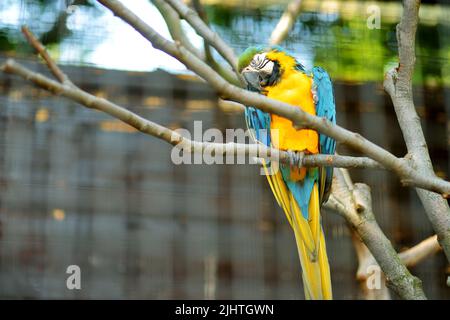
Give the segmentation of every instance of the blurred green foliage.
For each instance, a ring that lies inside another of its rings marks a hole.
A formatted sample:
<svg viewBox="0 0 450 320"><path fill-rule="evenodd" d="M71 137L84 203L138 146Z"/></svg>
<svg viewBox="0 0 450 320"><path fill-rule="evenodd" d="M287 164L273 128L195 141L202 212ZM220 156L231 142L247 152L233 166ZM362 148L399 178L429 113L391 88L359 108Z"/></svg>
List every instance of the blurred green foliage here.
<svg viewBox="0 0 450 320"><path fill-rule="evenodd" d="M22 24L28 24L33 32L37 34L41 42L45 45L49 46L58 45L67 38L72 35L72 31L67 27L67 21L71 11L66 9L71 5L78 8L94 8L92 0L21 0L20 7L21 21L13 25L0 22L0 50L16 53L22 53L31 51L20 32L20 28ZM3 0L0 4L0 11L7 11L13 4L17 4L19 0Z"/></svg>
<svg viewBox="0 0 450 320"><path fill-rule="evenodd" d="M67 27L67 19L70 13L66 10L62 10L57 16L51 27L48 31L44 32L40 37L40 39L44 45L51 44L56 44L62 41L72 33ZM71 2L71 5L85 7L93 7L93 4L88 0L75 0ZM44 11L53 9L48 7L52 1L44 0L40 0L41 8L42 12L46 12Z"/></svg>
<svg viewBox="0 0 450 320"><path fill-rule="evenodd" d="M355 13L352 17L305 10L301 14L284 45L292 52L306 52L314 63L327 69L334 79L357 82L368 81L381 81L387 68L396 64L397 52L395 30L396 21L385 19L382 12L380 29L368 29L367 24L367 13ZM266 43L284 8L283 6L239 7L227 5L206 5L205 10L211 24L238 53L250 45L260 45ZM450 85L450 23L438 20L433 24L420 24L417 36L417 65L414 79L415 83L425 83L429 85ZM93 0L29 0L22 2L22 11L29 13L28 19L34 23L32 30L36 30L42 42L52 48L71 37L74 32L67 27L67 21L70 14L64 7L70 4L85 8L95 7ZM30 48L25 45L19 30L20 24L15 28L10 25L3 25L0 21L0 51L27 52ZM0 10L7 10L9 0L3 0L3 7L0 3ZM95 9L89 12L95 17L101 10ZM92 41L92 47L102 40ZM40 20L45 15L45 19Z"/></svg>
<svg viewBox="0 0 450 320"><path fill-rule="evenodd" d="M381 24L379 29L368 29L367 24L367 13L354 14L351 18L339 16L328 15L315 12L302 11L293 29L283 45L293 52L312 51L314 63L327 69L334 79L353 82L376 81L382 81L386 70L396 65L397 61L396 21L383 18L383 10L381 14ZM448 36L450 32L450 21L439 21L434 24L420 24L418 29L416 45L417 62L414 83L422 83L433 86L440 85L450 86L450 41ZM230 34L228 40L233 44L233 36L237 39L243 38L244 47L237 46L237 51L242 51L246 45L264 44L269 36L271 30L276 24L283 8L261 10L261 8L238 10L230 6L210 5L207 10L209 18L213 25L219 28L220 33ZM246 21L244 30L232 29L242 25L242 20ZM270 27L265 29L260 29L257 24L264 24ZM241 34L246 32L253 35L247 36Z"/></svg>
<svg viewBox="0 0 450 320"><path fill-rule="evenodd" d="M381 29L368 29L365 21L354 20L346 21L339 19L328 29L331 34L330 41L325 42L316 47L315 63L322 66L328 70L331 74L338 75L340 79L350 81L368 81L381 80L384 73L384 68L389 61L395 61L396 53L388 44L393 29L385 26Z"/></svg>

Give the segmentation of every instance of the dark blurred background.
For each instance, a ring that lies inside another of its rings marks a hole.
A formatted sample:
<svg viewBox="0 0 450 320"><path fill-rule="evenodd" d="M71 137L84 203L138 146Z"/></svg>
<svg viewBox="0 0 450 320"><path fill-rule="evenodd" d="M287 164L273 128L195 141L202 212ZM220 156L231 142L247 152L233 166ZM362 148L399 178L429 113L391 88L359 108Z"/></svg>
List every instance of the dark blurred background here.
<svg viewBox="0 0 450 320"><path fill-rule="evenodd" d="M256 165L173 165L170 159L171 146L154 138L146 136L104 114L90 110L35 88L19 78L0 73L0 298L20 298L229 299L303 299L299 265L293 235ZM21 35L19 26L26 24L37 35L76 84L95 95L110 99L149 119L170 127L192 129L194 120L203 120L203 128L245 128L243 116L239 111L219 109L216 93L178 64L156 51L129 27L92 0L63 1L1 0L0 5L0 62L11 56L35 69L47 73ZM328 70L334 81L339 124L360 133L399 156L407 153L391 104L382 87L383 72L396 63L395 25L402 14L399 1L377 2L304 0L302 11L284 45L307 66L320 65ZM417 64L414 79L415 104L421 117L435 170L439 176L449 179L450 112L450 6L442 1L423 1L417 38ZM371 185L376 217L397 250L403 250L434 234L414 190L401 187L396 177L384 171L351 170L353 180ZM265 44L288 1L221 1L203 0L211 25L239 53L249 45ZM345 221L335 214L324 210L323 217L335 296L341 299L361 298L355 278L357 262ZM444 255L440 253L411 269L422 281L428 298L449 299L450 289L444 283L449 272ZM127 4L163 34L168 34L155 8L146 0L126 0ZM67 290L66 285L66 267L80 265L82 290ZM381 9L381 29L367 29L368 6L375 4ZM203 45L192 30L185 29L195 45ZM340 153L356 154L340 146Z"/></svg>

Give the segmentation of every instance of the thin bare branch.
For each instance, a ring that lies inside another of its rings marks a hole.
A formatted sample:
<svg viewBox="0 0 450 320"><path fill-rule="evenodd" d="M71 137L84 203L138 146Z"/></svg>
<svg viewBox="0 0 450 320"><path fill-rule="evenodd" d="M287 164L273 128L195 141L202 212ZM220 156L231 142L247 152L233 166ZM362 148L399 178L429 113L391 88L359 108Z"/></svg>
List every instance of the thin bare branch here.
<svg viewBox="0 0 450 320"><path fill-rule="evenodd" d="M292 28L300 12L302 0L294 0L289 3L287 7L274 30L273 30L269 40L269 45L277 45L284 41L288 34Z"/></svg>
<svg viewBox="0 0 450 320"><path fill-rule="evenodd" d="M177 12L164 0L152 0L152 2L159 11L163 17L165 21L169 31L172 37L175 41L179 41L183 46L194 54L201 59L204 60L205 58L201 51L194 47L191 42L186 36L185 32L183 31L180 18Z"/></svg>
<svg viewBox="0 0 450 320"><path fill-rule="evenodd" d="M377 145L371 142L360 135L333 124L324 118L320 118L305 112L301 109L282 102L271 99L256 93L247 91L232 85L219 76L214 70L183 47L164 38L132 12L116 0L97 0L133 27L157 48L176 58L204 79L224 97L248 105L253 105L264 111L291 119L296 126L314 129L362 152L388 169L394 171L400 178L403 184L419 187L444 194L450 194L450 182L444 180L434 176L420 174L403 159L399 158Z"/></svg>
<svg viewBox="0 0 450 320"><path fill-rule="evenodd" d="M397 36L399 55L399 63L398 67L391 70L385 75L384 88L391 97L398 120L408 151L408 157L411 167L415 168L417 174L435 179L435 174L433 168L424 134L421 126L420 119L416 111L413 100L412 87L412 80L415 62L415 35L417 30L420 1L416 0L405 0L403 3L403 14L400 22L397 27ZM416 190L432 225L438 236L438 239L445 252L448 261L450 262L450 209L446 198L450 194L447 192L443 192L444 198L438 195L423 189L430 189L428 188L416 189Z"/></svg>
<svg viewBox="0 0 450 320"><path fill-rule="evenodd" d="M212 31L196 12L187 6L182 2L178 0L166 0L178 13L182 18L189 22L189 23L198 33L201 36L213 47L219 52L235 71L239 77L239 73L237 65L237 58L234 53L232 49L226 44L216 32ZM105 5L101 0L101 2Z"/></svg>
<svg viewBox="0 0 450 320"><path fill-rule="evenodd" d="M30 44L38 53L43 59L46 63L49 69L58 80L62 83L67 84L71 84L71 81L67 77L61 70L53 60L48 53L46 49L27 27L27 26L23 25L21 30L27 40Z"/></svg>
<svg viewBox="0 0 450 320"><path fill-rule="evenodd" d="M217 63L212 57L209 53L203 53L193 45L186 35L182 27L180 18L177 12L164 0L151 0L155 6L160 12L164 19L171 35L174 40L179 42L188 50L195 55L200 59L211 65L213 69L217 72L225 79L229 82L240 86L240 81L236 75L231 68L227 64L225 67ZM209 44L205 43L205 48L209 48Z"/></svg>
<svg viewBox="0 0 450 320"><path fill-rule="evenodd" d="M431 256L442 250L437 240L437 236L435 235L424 240L418 244L400 253L399 254L400 258L405 265L409 267L413 267L422 261Z"/></svg>
<svg viewBox="0 0 450 320"><path fill-rule="evenodd" d="M40 87L53 93L59 95L66 97L83 105L106 113L126 123L140 131L163 140L188 152L203 152L208 151L215 155L240 155L253 156L264 158L279 159L280 163L290 163L291 160L287 152L257 144L225 143L227 144L193 141L183 137L178 133L165 127L144 118L120 106L102 98L99 98L84 91L73 85L65 85L52 80L21 65L10 59L0 68L5 72L18 75ZM306 155L302 160L300 166L311 167L321 166L355 168L370 168L383 169L379 164L371 159L363 157L355 157L335 155L326 155L318 154L316 155Z"/></svg>

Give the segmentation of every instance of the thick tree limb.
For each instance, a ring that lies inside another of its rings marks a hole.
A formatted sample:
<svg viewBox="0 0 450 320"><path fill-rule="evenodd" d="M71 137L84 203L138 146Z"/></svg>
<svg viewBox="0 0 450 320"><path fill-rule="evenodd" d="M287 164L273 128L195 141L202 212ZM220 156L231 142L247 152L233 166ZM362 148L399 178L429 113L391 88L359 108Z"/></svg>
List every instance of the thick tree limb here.
<svg viewBox="0 0 450 320"><path fill-rule="evenodd" d="M372 209L372 203L370 189L366 184L353 184L346 173L344 169L335 170L333 181L333 190L327 203L326 207L333 209L342 215L356 232L361 239L370 251L386 277L387 285L403 299L427 299L422 289L421 280L416 277L412 276L399 257L388 238L383 233L376 221ZM359 269L359 277L368 272L363 272ZM365 261L366 266L371 265L370 261Z"/></svg>
<svg viewBox="0 0 450 320"><path fill-rule="evenodd" d="M355 218L358 210L360 207L354 195L354 185L347 170L344 168L334 170L338 178L333 186L332 193L332 200L326 203L325 206L330 209L334 210L346 219L351 217ZM414 266L428 257L442 250L437 240L437 236L433 235L410 248L399 253L399 257L406 266L410 267Z"/></svg>
<svg viewBox="0 0 450 320"><path fill-rule="evenodd" d="M300 12L302 0L294 0L289 3L287 7L274 30L272 32L269 41L269 45L277 45L284 41L290 31L294 25L296 19Z"/></svg>
<svg viewBox="0 0 450 320"><path fill-rule="evenodd" d="M378 266L378 264L368 248L361 240L355 231L352 229L352 241L355 247L355 250L357 254L359 267L357 273L357 278L361 285L361 290L367 300L385 300L390 299L389 291L387 291L384 283L385 279L384 274L383 276L381 288L377 290L368 290L366 281L371 274L368 272L371 266ZM424 240L418 244L406 250L399 253L398 255L403 264L407 267L413 267L427 258L442 250L437 240L437 236L435 235Z"/></svg>
<svg viewBox="0 0 450 320"><path fill-rule="evenodd" d="M391 97L398 120L408 151L408 157L411 167L415 169L419 175L427 175L433 179L435 175L429 154L427 145L421 125L420 120L415 108L413 100L412 83L415 61L415 36L418 23L418 17L420 1L416 0L405 0L402 18L397 27L397 36L399 55L399 67L391 70L386 74L384 84L385 89ZM445 197L448 197L449 193L444 191L444 198L434 193L428 191L423 188L416 190L432 225L437 234L439 242L443 248L448 261L450 262L450 208Z"/></svg>
<svg viewBox="0 0 450 320"><path fill-rule="evenodd" d="M357 280L359 281L362 294L368 300L386 300L390 299L390 295L385 284L386 279L383 273L382 277L381 286L379 289L369 289L367 286L367 280L372 275L369 271L374 267L378 266L378 264L368 248L361 240L361 239L357 234L355 230L352 230L352 241L354 245L358 260ZM442 250L437 240L437 236L435 235L424 240L418 244L398 254L399 258L406 267L413 267L427 258Z"/></svg>
<svg viewBox="0 0 450 320"><path fill-rule="evenodd" d="M390 293L386 285L386 279L383 272L380 275L380 288L369 288L368 281L373 274L379 266L370 251L353 228L350 228L352 242L354 246L357 257L358 263L358 267L356 277L360 285L360 295L366 300L390 300L391 298Z"/></svg>
<svg viewBox="0 0 450 320"><path fill-rule="evenodd" d="M394 171L400 178L403 184L419 187L444 194L450 194L450 182L444 180L434 176L420 174L403 159L395 157L394 155L358 134L333 124L325 119L314 116L288 104L270 99L262 95L244 90L230 84L222 78L207 65L183 47L164 38L118 1L114 0L97 0L133 27L157 48L176 58L205 80L223 96L246 105L253 105L264 111L282 116L292 120L297 127L305 127L314 129L362 152L388 169Z"/></svg>

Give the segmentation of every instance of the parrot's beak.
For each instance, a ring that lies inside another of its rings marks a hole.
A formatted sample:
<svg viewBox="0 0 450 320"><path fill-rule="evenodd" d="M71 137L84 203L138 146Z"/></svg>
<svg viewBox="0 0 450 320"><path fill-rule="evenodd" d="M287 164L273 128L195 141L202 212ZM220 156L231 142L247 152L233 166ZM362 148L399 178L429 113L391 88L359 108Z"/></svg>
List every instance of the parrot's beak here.
<svg viewBox="0 0 450 320"><path fill-rule="evenodd" d="M242 72L242 74L250 89L260 92L263 90L263 89L260 84L260 79L258 71L255 70L245 69Z"/></svg>

